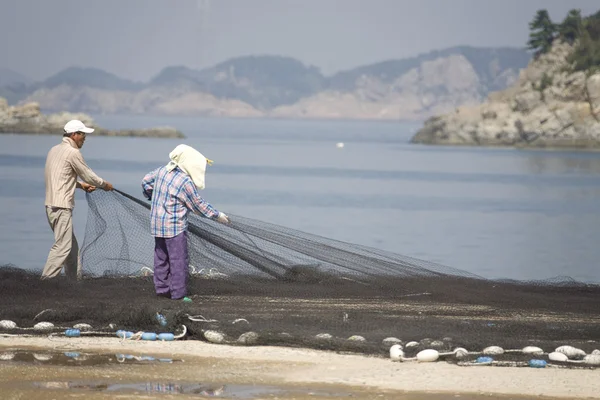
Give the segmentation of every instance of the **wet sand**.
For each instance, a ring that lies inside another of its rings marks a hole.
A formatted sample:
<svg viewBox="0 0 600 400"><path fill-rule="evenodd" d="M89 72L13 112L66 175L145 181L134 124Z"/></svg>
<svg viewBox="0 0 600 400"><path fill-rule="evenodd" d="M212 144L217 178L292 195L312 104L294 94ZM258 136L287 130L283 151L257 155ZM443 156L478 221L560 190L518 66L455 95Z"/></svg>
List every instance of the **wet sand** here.
<svg viewBox="0 0 600 400"><path fill-rule="evenodd" d="M480 366L476 367L462 367L444 362L429 363L393 362L388 359L313 350L263 346L245 347L212 344L196 341L157 342L123 340L116 338L88 338L0 337L0 352L16 349L31 349L108 354L123 354L159 356L184 360L170 364L71 366L0 362L0 393L7 398L30 398L41 399L82 397L87 398L127 398L125 394L62 389L59 382L78 381L121 383L135 382L172 383L193 383L204 382L211 385L256 385L281 389L277 392L258 397L247 396L246 398L312 398L352 397L356 399L442 399L451 396L463 399L518 398L537 396L560 398L600 398L600 370L566 369L542 369ZM55 390L43 390L34 386L33 382L57 382ZM144 394L144 398L165 398L163 394ZM191 396L195 398L206 396L196 395L177 395L176 398Z"/></svg>

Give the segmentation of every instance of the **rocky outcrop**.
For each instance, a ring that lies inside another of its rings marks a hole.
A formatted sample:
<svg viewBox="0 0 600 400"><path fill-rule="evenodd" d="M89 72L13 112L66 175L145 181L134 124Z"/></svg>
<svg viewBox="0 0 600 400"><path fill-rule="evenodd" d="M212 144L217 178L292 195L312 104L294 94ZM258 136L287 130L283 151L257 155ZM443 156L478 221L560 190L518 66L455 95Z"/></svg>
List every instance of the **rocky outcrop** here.
<svg viewBox="0 0 600 400"><path fill-rule="evenodd" d="M51 114L42 114L38 103L31 102L18 106L9 106L7 102L4 98L0 98L0 133L33 134L51 134L62 135L64 124L70 120L75 119L81 120L88 126L95 128L94 135L109 136L131 136L165 138L184 138L183 134L175 129L170 127L159 127L146 129L124 130L108 130L104 128L96 126L92 118L88 115L81 113L70 113L66 112Z"/></svg>
<svg viewBox="0 0 600 400"><path fill-rule="evenodd" d="M568 60L573 48L570 44L556 42L551 51L530 62L529 66L521 72L517 83L508 89L490 94L486 102L475 106L465 106L456 108L453 112L430 118L411 140L415 143L453 145L472 145L534 147L600 148L600 74L587 74L581 71L572 73Z"/></svg>

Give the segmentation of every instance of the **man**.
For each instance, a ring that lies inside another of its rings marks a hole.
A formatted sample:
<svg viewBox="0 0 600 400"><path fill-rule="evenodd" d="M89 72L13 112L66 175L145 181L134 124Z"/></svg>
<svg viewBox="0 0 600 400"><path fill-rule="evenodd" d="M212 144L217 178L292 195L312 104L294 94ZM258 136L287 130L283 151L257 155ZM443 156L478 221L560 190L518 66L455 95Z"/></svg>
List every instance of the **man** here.
<svg viewBox="0 0 600 400"><path fill-rule="evenodd" d="M72 120L65 124L62 142L51 149L48 153L45 168L45 180L46 192L45 203L47 218L55 237L55 242L50 250L42 275L42 280L59 276L64 264L65 275L70 279L77 279L81 277L81 268L78 244L73 229L72 217L75 189L79 188L87 192L92 192L98 187L108 191L114 189L111 184L97 176L87 165L80 151L86 139L86 134L92 133L95 129L87 127L80 120ZM77 180L78 175L83 181Z"/></svg>
<svg viewBox="0 0 600 400"><path fill-rule="evenodd" d="M187 216L190 210L203 216L225 224L229 223L228 217L223 213L218 211L201 197L198 191L204 189L204 177L207 163L212 163L199 152L187 145L179 145L169 154L171 161L166 165L148 173L142 180L142 187L144 196L151 201L151 233L155 239L154 268L154 282L156 294L163 297L169 297L174 300L193 301L187 296L188 268L189 259L188 255L187 232L188 221Z"/></svg>

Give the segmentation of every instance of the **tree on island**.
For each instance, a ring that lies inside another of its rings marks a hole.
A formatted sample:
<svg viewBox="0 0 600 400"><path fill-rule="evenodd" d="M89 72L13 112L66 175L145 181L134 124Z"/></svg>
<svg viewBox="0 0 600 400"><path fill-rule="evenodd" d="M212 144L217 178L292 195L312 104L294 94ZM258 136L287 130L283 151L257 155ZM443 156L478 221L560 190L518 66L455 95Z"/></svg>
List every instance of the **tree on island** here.
<svg viewBox="0 0 600 400"><path fill-rule="evenodd" d="M531 29L529 40L527 44L529 50L533 50L536 57L549 51L555 38L557 30L557 26L551 20L547 10L543 9L538 10L533 20L529 23L530 31Z"/></svg>
<svg viewBox="0 0 600 400"><path fill-rule="evenodd" d="M566 42L572 45L582 35L583 27L583 19L581 14L581 10L577 9L571 9L563 21L558 27L558 34L561 39Z"/></svg>

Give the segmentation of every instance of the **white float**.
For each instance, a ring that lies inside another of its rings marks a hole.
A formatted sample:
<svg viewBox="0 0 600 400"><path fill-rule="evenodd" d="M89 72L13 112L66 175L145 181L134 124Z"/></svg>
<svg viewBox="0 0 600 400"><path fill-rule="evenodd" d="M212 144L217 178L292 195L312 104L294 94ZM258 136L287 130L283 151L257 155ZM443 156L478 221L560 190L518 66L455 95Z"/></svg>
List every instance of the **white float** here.
<svg viewBox="0 0 600 400"><path fill-rule="evenodd" d="M541 348L534 346L527 346L522 349L522 352L525 354L539 355L544 354L543 348L542 350Z"/></svg>
<svg viewBox="0 0 600 400"><path fill-rule="evenodd" d="M244 333L240 335L237 341L240 343L250 345L257 343L259 337L258 333L250 331Z"/></svg>
<svg viewBox="0 0 600 400"><path fill-rule="evenodd" d="M599 364L600 366L600 354L593 354L589 355L586 355L583 360L585 364L598 366Z"/></svg>
<svg viewBox="0 0 600 400"><path fill-rule="evenodd" d="M570 359L579 359L583 358L586 354L583 350L573 347L574 346L564 345L566 346L561 346L555 349L555 352L563 353L564 354Z"/></svg>
<svg viewBox="0 0 600 400"><path fill-rule="evenodd" d="M15 329L17 328L17 324L13 321L9 320L1 320L0 323L0 328L5 329Z"/></svg>
<svg viewBox="0 0 600 400"><path fill-rule="evenodd" d="M484 348L482 352L485 355L500 355L504 353L504 349L498 346L491 346Z"/></svg>
<svg viewBox="0 0 600 400"><path fill-rule="evenodd" d="M217 331L211 330L205 330L203 334L207 341L218 344L223 343L225 340L225 335L222 333Z"/></svg>
<svg viewBox="0 0 600 400"><path fill-rule="evenodd" d="M323 340L330 340L334 337L331 334L327 333L320 333L315 336L316 339Z"/></svg>
<svg viewBox="0 0 600 400"><path fill-rule="evenodd" d="M433 362L439 359L439 353L437 350L431 349L426 349L421 351L416 355L417 360L421 362Z"/></svg>
<svg viewBox="0 0 600 400"><path fill-rule="evenodd" d="M382 340L382 344L387 346L391 346L395 344L397 344L402 345L402 341L399 339L395 337L388 337Z"/></svg>
<svg viewBox="0 0 600 400"><path fill-rule="evenodd" d="M551 352L548 356L549 360L553 361L564 362L568 361L568 356L561 352Z"/></svg>
<svg viewBox="0 0 600 400"><path fill-rule="evenodd" d="M401 361L404 356L404 353L401 345L397 344L391 346L389 352L391 361Z"/></svg>
<svg viewBox="0 0 600 400"><path fill-rule="evenodd" d="M33 329L38 330L44 331L45 330L52 330L50 329L54 328L54 324L49 322L40 322L36 324L35 324L33 328Z"/></svg>
<svg viewBox="0 0 600 400"><path fill-rule="evenodd" d="M466 358L469 354L469 352L465 349L461 347L460 347L453 349L453 352L458 359Z"/></svg>
<svg viewBox="0 0 600 400"><path fill-rule="evenodd" d="M346 340L350 341L361 342L365 342L366 340L365 338L359 335L354 335L352 336L351 336Z"/></svg>

